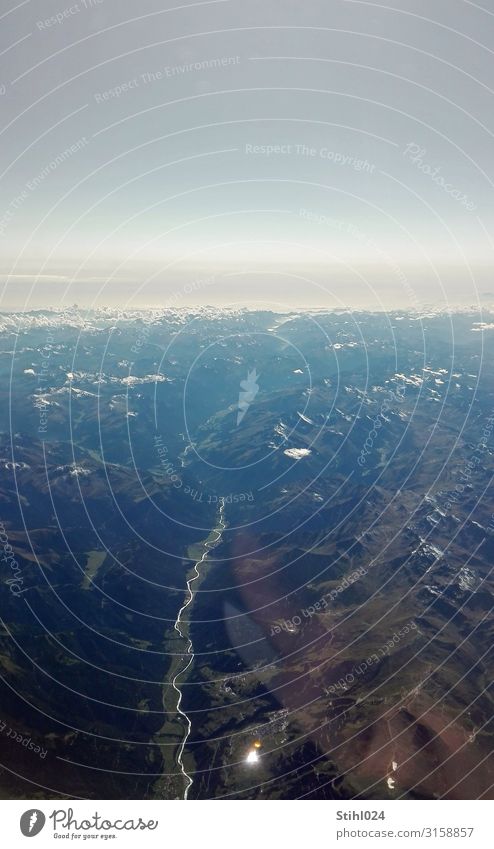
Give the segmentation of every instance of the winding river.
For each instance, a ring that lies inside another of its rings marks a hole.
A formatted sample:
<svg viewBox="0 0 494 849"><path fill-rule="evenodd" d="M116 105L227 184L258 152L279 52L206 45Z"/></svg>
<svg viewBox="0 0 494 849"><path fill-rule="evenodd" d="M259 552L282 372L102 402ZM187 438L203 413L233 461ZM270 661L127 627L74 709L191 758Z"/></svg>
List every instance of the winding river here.
<svg viewBox="0 0 494 849"><path fill-rule="evenodd" d="M191 720L181 707L182 699L182 691L178 679L182 678L192 665L195 656L192 641L190 637L190 625L188 636L182 631L183 615L193 602L195 595L193 586L200 576L200 568L211 550L218 545L222 538L222 534L226 526L225 521L225 508L224 501L220 501L218 521L217 525L211 532L208 538L203 544L203 551L200 559L195 563L191 577L187 581L187 595L184 603L178 613L174 628L181 638L188 641L186 653L187 662L185 666L177 672L172 680L172 685L178 696L177 705L177 712L185 719L186 729L178 751L177 761L179 765L186 784L183 798L187 800L189 791L193 783L193 779L187 772L183 763L183 753L191 732Z"/></svg>

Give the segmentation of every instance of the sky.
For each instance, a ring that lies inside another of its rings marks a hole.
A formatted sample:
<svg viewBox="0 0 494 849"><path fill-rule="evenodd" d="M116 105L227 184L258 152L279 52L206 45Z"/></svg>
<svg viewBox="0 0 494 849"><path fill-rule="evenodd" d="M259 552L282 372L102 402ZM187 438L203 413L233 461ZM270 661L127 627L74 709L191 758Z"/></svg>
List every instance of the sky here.
<svg viewBox="0 0 494 849"><path fill-rule="evenodd" d="M0 11L0 311L71 305L135 307L197 304L300 307L415 308L494 303L493 256L493 113L494 4L451 0L392 0L383 4L354 0L213 0L202 2L104 0L2 0Z"/></svg>

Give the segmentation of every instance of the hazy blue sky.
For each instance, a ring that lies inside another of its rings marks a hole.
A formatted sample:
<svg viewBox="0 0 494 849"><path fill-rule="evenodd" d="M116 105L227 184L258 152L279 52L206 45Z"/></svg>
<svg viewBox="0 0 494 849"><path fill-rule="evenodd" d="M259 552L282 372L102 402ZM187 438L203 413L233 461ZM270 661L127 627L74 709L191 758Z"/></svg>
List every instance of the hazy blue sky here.
<svg viewBox="0 0 494 849"><path fill-rule="evenodd" d="M159 0L83 0L72 4L66 0L0 0L0 238L3 309L64 303L129 304L272 302L287 305L416 306L423 303L493 301L492 263L494 3L480 5L462 0L394 0L388 4L345 0L225 0L180 4Z"/></svg>

